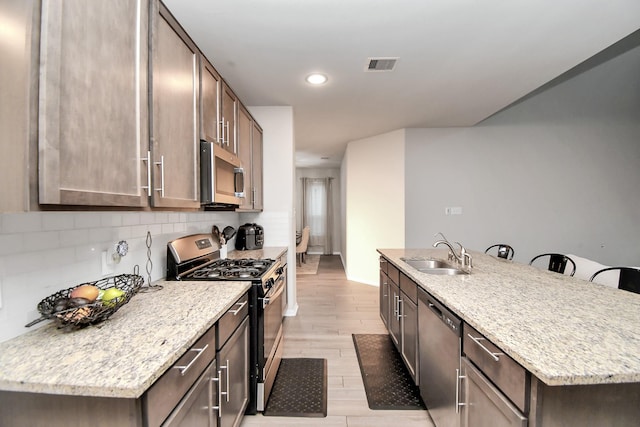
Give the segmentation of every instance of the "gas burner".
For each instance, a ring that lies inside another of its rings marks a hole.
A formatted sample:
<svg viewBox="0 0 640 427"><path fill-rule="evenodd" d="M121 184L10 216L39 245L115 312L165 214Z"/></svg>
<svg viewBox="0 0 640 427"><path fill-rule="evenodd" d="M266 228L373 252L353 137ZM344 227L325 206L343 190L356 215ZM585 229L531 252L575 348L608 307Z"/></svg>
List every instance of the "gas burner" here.
<svg viewBox="0 0 640 427"><path fill-rule="evenodd" d="M206 266L198 269L186 277L193 280L249 280L260 279L269 269L275 261L271 259L219 259Z"/></svg>

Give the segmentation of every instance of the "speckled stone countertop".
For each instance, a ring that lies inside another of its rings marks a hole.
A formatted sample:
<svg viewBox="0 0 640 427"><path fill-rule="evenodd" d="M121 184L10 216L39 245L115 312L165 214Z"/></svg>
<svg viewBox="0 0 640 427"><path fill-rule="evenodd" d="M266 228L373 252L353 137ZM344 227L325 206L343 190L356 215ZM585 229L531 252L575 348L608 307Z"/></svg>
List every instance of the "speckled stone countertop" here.
<svg viewBox="0 0 640 427"><path fill-rule="evenodd" d="M282 255L287 251L287 247L266 247L262 249L251 250L237 251L239 250L230 251L228 254L228 258L238 259L243 258L264 259L268 258L275 259Z"/></svg>
<svg viewBox="0 0 640 427"><path fill-rule="evenodd" d="M138 398L203 334L250 288L250 282L228 281L211 282L161 281L162 290L138 293L129 302L103 323L71 332L57 329L53 323L0 344L0 390L56 394L132 398Z"/></svg>
<svg viewBox="0 0 640 427"><path fill-rule="evenodd" d="M429 257L446 259L447 249L379 249L378 251L403 272L469 324L482 333L496 345L547 385L566 385L640 382L640 295L616 289L479 253L472 252L474 267L471 275L443 276L421 273L402 261L401 257Z"/></svg>

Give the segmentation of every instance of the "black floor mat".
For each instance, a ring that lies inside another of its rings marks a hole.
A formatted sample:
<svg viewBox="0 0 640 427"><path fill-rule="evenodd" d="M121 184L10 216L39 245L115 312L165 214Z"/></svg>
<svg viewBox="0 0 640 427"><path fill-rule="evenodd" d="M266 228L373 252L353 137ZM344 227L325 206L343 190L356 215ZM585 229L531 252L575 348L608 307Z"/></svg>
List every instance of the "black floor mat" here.
<svg viewBox="0 0 640 427"><path fill-rule="evenodd" d="M277 373L273 388L263 414L265 416L302 417L327 417L327 359L299 358L283 358Z"/></svg>
<svg viewBox="0 0 640 427"><path fill-rule="evenodd" d="M364 384L369 408L385 410L422 410L426 408L420 396L419 389L413 382L399 354L395 348L389 336L384 334L353 334L353 339Z"/></svg>

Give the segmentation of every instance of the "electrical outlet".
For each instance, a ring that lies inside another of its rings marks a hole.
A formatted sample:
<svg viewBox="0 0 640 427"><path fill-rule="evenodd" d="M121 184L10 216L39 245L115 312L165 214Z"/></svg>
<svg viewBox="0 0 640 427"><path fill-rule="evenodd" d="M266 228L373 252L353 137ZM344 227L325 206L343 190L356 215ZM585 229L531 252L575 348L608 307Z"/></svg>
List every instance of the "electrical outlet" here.
<svg viewBox="0 0 640 427"><path fill-rule="evenodd" d="M462 207L451 207L450 210L450 214L453 215L461 215L462 213Z"/></svg>
<svg viewBox="0 0 640 427"><path fill-rule="evenodd" d="M461 215L462 213L462 207L445 207L445 215Z"/></svg>
<svg viewBox="0 0 640 427"><path fill-rule="evenodd" d="M114 269L115 265L112 260L108 253L108 251L102 251L101 256L102 275L105 276L114 273Z"/></svg>

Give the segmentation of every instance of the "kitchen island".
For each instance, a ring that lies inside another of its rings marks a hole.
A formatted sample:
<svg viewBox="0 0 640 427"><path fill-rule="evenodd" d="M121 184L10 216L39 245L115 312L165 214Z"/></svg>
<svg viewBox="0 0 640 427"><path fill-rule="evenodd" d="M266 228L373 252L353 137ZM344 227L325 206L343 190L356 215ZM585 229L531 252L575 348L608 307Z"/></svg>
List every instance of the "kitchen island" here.
<svg viewBox="0 0 640 427"><path fill-rule="evenodd" d="M474 267L469 275L446 276L423 273L405 263L402 258L447 258L447 251L440 249L378 249L381 255L420 288L432 296L525 369L530 375L524 412L528 417L528 426L571 425L638 425L640 416L640 295L616 289L478 253L472 252Z"/></svg>

